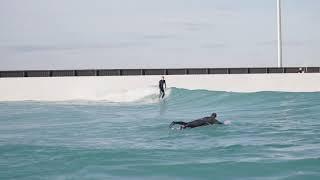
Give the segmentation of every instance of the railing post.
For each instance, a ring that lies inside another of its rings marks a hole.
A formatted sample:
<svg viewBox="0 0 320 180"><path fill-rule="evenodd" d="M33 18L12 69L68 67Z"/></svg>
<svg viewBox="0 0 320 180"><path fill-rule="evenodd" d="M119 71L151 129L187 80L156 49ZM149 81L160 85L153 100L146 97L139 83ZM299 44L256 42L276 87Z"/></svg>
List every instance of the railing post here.
<svg viewBox="0 0 320 180"><path fill-rule="evenodd" d="M168 69L164 69L164 75L168 75Z"/></svg>

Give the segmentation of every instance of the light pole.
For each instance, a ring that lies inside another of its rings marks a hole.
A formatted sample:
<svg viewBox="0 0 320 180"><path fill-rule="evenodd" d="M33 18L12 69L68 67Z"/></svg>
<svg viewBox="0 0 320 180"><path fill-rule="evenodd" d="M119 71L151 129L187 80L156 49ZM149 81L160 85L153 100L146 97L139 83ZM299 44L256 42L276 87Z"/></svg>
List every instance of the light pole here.
<svg viewBox="0 0 320 180"><path fill-rule="evenodd" d="M281 0L277 0L277 26L278 42L278 67L282 67L282 37L281 20Z"/></svg>

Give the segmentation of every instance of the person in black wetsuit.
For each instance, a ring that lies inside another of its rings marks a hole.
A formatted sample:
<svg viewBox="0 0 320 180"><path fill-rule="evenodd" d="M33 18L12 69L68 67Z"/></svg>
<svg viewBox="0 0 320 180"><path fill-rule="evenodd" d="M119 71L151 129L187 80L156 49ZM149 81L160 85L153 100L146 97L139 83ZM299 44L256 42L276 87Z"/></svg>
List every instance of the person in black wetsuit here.
<svg viewBox="0 0 320 180"><path fill-rule="evenodd" d="M169 128L170 126L170 128L176 124L182 125L180 127L180 129L193 128L197 127L210 125L217 124L223 124L223 123L217 120L216 119L217 115L218 114L214 113L209 117L206 117L189 122L185 122L181 121L177 122L173 121L170 125Z"/></svg>
<svg viewBox="0 0 320 180"><path fill-rule="evenodd" d="M160 98L164 98L165 94L165 91L164 91L166 88L166 81L164 80L164 76L162 76L162 78L159 82L159 87L160 93L159 98L162 97Z"/></svg>

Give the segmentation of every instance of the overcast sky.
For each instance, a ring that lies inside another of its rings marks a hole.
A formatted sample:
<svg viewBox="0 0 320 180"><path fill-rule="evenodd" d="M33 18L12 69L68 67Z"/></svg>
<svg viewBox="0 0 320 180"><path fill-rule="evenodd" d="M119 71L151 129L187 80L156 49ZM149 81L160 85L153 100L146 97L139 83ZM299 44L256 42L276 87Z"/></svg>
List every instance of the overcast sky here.
<svg viewBox="0 0 320 180"><path fill-rule="evenodd" d="M0 0L0 70L35 69L77 69L100 68L153 68L194 67L246 67L277 66L277 51L276 0ZM320 66L320 0L283 0L283 62L284 66Z"/></svg>

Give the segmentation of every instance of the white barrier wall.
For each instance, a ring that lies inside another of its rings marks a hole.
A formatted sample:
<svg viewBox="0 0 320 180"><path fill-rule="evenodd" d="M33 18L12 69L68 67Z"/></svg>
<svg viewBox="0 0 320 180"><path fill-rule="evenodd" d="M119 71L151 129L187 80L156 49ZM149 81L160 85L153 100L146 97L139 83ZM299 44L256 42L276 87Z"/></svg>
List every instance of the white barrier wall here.
<svg viewBox="0 0 320 180"><path fill-rule="evenodd" d="M98 76L76 77L46 77L12 78L0 78L0 101L16 101L29 100L52 101L79 100L102 100L119 101L128 99L133 100L138 99L149 94L159 93L157 87L161 76L156 76ZM320 92L320 73L313 73L311 74L235 74L213 75L175 75L165 76L168 87L172 87L183 88L192 90L197 89L202 89L216 91L249 92L268 91L303 92Z"/></svg>

